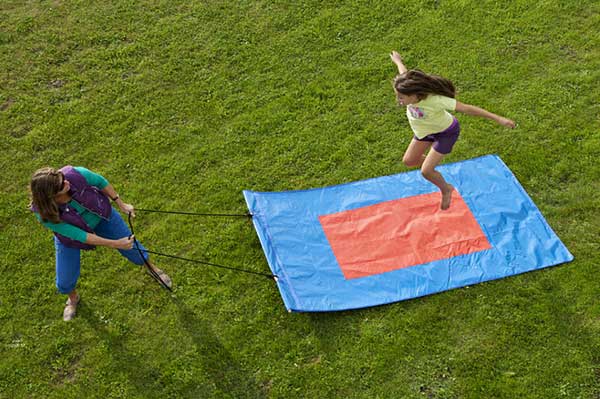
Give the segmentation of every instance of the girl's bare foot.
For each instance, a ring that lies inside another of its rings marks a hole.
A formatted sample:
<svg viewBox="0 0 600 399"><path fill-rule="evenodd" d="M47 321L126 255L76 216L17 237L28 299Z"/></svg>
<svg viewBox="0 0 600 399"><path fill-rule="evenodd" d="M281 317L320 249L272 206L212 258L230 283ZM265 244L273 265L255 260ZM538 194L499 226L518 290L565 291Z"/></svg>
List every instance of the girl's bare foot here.
<svg viewBox="0 0 600 399"><path fill-rule="evenodd" d="M447 189L442 191L442 196L441 209L444 210L448 209L450 206L452 197L452 193L454 189L453 185L447 184L446 188Z"/></svg>

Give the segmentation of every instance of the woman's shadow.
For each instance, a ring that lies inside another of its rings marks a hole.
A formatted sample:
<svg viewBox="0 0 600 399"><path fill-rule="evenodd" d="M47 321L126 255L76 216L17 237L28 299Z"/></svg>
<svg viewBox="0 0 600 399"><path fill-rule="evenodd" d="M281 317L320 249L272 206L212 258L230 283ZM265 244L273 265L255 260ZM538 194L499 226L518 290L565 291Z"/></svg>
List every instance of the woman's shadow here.
<svg viewBox="0 0 600 399"><path fill-rule="evenodd" d="M196 346L197 350L204 356L201 360L205 370L214 382L218 390L234 398L264 398L268 395L260 388L251 372L244 369L240 363L234 359L230 352L223 346L218 338L207 324L199 319L192 310L181 300L177 298L173 298L173 302L177 307L180 325L184 327Z"/></svg>
<svg viewBox="0 0 600 399"><path fill-rule="evenodd" d="M198 361L207 378L214 384L210 386L202 386L200 382L192 382L174 386L165 381L161 370L144 361L144 356L134 352L127 346L131 338L113 330L104 319L91 309L88 303L84 304L89 309L80 311L81 316L94 329L100 340L110 351L111 360L118 371L127 373L128 380L137 397L162 397L166 394L185 397L266 398L266 394L257 383L251 372L244 369L241 365L222 344L209 325L198 317L181 299L172 296L179 322L178 326L185 329L187 334L193 342L199 354ZM148 348L153 351L162 351L161 347ZM155 381L155 385L149 385L148 381Z"/></svg>

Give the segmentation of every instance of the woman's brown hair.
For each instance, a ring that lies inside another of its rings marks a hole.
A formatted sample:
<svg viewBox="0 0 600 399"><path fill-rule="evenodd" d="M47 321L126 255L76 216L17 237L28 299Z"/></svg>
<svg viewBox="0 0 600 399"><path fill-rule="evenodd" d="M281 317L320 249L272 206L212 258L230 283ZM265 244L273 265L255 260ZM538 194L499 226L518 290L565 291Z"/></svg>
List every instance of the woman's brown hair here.
<svg viewBox="0 0 600 399"><path fill-rule="evenodd" d="M430 94L435 94L444 96L454 98L456 94L456 90L454 84L448 79L435 75L430 75L418 70L408 70L408 71L397 76L394 80L393 85L396 91L405 95L416 95L421 100L425 98Z"/></svg>
<svg viewBox="0 0 600 399"><path fill-rule="evenodd" d="M58 205L55 200L56 194L62 189L61 185L63 181L64 177L60 171L50 167L46 167L36 170L32 176L30 184L31 204L35 206L41 217L44 222L49 221L55 223L59 223L60 221Z"/></svg>

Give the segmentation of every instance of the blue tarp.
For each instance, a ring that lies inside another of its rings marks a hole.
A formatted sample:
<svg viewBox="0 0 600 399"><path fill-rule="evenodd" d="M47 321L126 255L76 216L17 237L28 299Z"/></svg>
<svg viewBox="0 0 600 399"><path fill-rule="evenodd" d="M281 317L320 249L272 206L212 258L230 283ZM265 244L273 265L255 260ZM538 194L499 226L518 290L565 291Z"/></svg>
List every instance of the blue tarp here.
<svg viewBox="0 0 600 399"><path fill-rule="evenodd" d="M413 265L387 271L356 278L345 276L338 260L322 224L320 218L346 211L380 209L374 205L402 199L409 201L422 195L436 192L437 188L423 178L418 170L334 186L309 190L282 192L266 192L244 191L244 195L263 249L272 272L278 276L277 284L286 307L289 311L319 312L361 308L400 301L547 267L570 261L574 258L547 223L538 209L509 169L497 155L488 156L439 166L438 170L454 186L489 242L487 249ZM402 241L395 241L395 245L403 246ZM395 262L387 258L383 262Z"/></svg>

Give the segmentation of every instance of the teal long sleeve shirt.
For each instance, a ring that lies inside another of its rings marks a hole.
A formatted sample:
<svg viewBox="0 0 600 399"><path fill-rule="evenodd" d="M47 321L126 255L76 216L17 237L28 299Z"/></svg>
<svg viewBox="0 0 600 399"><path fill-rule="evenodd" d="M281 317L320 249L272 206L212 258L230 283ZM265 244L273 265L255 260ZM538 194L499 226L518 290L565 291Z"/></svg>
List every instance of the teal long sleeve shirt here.
<svg viewBox="0 0 600 399"><path fill-rule="evenodd" d="M41 216L36 212L35 214L42 225L54 232L64 236L81 242L85 242L87 238L87 232L77 227L67 223L62 222L58 223L46 222L42 221ZM88 184L96 187L101 190L105 188L109 184L108 180L101 175L90 171L89 169L78 166L73 168L82 175ZM100 223L101 219L99 216L89 211L74 200L72 200L68 203L81 215L88 226L93 229Z"/></svg>

